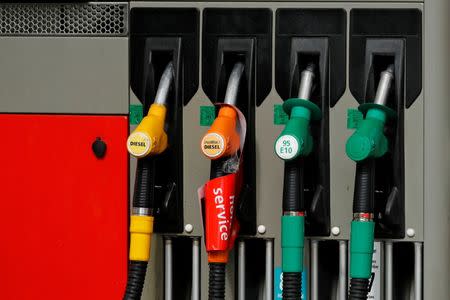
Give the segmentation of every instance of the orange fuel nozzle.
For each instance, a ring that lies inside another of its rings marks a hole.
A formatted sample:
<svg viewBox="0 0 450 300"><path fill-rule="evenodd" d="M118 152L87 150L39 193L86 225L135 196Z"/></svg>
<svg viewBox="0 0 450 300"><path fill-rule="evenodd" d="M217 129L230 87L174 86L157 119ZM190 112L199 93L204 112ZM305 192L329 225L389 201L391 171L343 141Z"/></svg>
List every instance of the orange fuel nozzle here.
<svg viewBox="0 0 450 300"><path fill-rule="evenodd" d="M202 139L201 144L201 149L204 155L210 159L215 160L225 156L232 156L238 152L240 145L240 136L236 129L236 127L238 116L237 111L231 106L224 106L219 109L219 114L206 134ZM241 62L237 62L234 66L230 75L228 82L224 100L224 103L230 105L235 105L236 103L240 80L244 70L244 66Z"/></svg>
<svg viewBox="0 0 450 300"><path fill-rule="evenodd" d="M240 142L240 137L236 129L237 120L238 116L236 111L233 107L227 106L222 106L217 117L208 131L201 140L201 149L204 155L213 160L221 158L221 157L234 155L239 150Z"/></svg>

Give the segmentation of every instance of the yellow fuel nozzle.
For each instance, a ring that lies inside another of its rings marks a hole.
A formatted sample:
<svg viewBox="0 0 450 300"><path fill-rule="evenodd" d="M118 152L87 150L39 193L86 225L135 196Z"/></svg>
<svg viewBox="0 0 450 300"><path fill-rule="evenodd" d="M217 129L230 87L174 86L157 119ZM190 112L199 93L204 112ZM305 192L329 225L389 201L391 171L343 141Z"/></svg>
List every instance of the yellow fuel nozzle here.
<svg viewBox="0 0 450 300"><path fill-rule="evenodd" d="M167 148L168 142L167 134L164 130L165 121L167 109L166 104L169 92L174 77L174 68L172 62L170 62L165 69L160 80L154 102L150 107L147 116L145 116L135 130L129 135L127 142L127 148L129 153L137 158L141 158L150 155L160 154Z"/></svg>
<svg viewBox="0 0 450 300"><path fill-rule="evenodd" d="M147 116L145 116L135 130L129 135L127 142L127 148L129 153L137 158L141 158L149 155L160 154L167 148L168 140L166 132L164 130L165 119L167 110L165 105L156 103L151 105Z"/></svg>

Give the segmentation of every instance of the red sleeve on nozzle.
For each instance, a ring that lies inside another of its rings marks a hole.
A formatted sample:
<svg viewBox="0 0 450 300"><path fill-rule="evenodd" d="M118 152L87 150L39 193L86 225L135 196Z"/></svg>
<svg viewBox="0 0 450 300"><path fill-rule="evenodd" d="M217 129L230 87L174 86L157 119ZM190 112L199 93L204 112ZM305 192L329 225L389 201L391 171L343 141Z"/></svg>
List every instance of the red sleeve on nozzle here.
<svg viewBox="0 0 450 300"><path fill-rule="evenodd" d="M203 203L204 207L205 229L206 251L224 251L232 248L236 234L236 228L235 211L238 192L237 187L239 187L237 174L231 174L213 179L207 182L205 186L205 197Z"/></svg>

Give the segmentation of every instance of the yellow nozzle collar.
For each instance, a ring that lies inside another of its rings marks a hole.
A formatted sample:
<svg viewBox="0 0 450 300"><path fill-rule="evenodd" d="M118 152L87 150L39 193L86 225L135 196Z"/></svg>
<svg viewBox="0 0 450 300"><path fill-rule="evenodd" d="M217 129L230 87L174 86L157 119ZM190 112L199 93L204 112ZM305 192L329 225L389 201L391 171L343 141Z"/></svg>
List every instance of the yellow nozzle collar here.
<svg viewBox="0 0 450 300"><path fill-rule="evenodd" d="M133 261L148 261L150 257L151 241L153 230L153 217L147 216L131 216L130 225L130 246L129 259Z"/></svg>

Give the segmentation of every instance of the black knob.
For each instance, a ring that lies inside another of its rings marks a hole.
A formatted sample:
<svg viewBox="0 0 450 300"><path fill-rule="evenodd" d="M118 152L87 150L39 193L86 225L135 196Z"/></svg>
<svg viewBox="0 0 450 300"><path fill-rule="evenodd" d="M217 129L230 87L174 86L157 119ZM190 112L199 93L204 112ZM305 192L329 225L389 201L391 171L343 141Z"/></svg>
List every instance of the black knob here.
<svg viewBox="0 0 450 300"><path fill-rule="evenodd" d="M92 144L92 149L96 157L100 159L104 157L106 153L107 147L106 143L99 137L97 137L95 141Z"/></svg>

